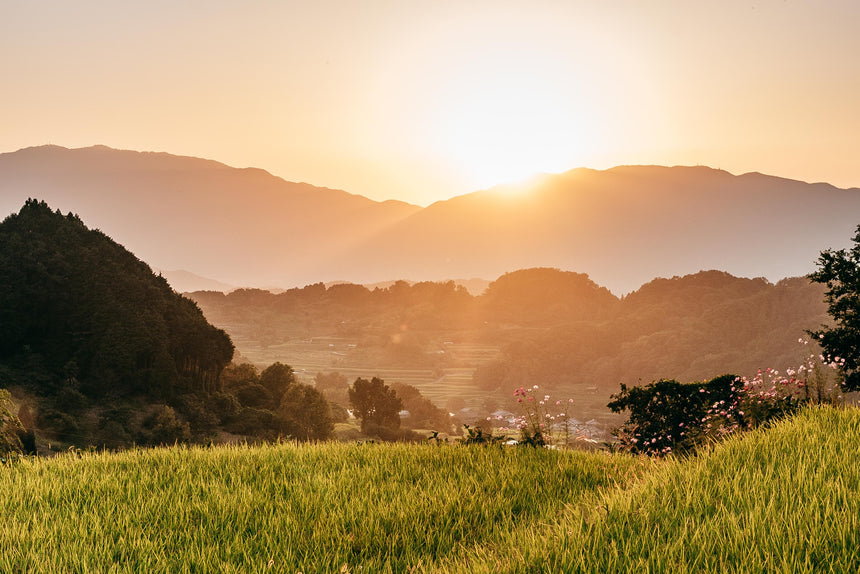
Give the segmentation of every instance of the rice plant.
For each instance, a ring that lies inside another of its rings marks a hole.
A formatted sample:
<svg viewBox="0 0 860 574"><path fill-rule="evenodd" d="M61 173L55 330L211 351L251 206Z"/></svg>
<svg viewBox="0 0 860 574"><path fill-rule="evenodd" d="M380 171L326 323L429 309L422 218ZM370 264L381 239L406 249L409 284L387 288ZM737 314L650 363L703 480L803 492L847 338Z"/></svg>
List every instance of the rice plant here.
<svg viewBox="0 0 860 574"><path fill-rule="evenodd" d="M23 461L0 469L0 514L0 571L211 572L404 572L411 568L430 569L442 560L461 559L522 524L550 522L566 504L576 504L584 494L623 484L641 474L650 462L629 457L529 449L330 443L305 445L284 444L255 447L173 448L133 451L115 454L72 454L51 460Z"/></svg>
<svg viewBox="0 0 860 574"><path fill-rule="evenodd" d="M549 529L520 528L504 543L476 549L472 556L447 566L448 571L493 572L855 572L860 571L860 431L860 409L804 408L796 417L724 442L693 458L670 461L654 469L631 488L601 493L571 509Z"/></svg>

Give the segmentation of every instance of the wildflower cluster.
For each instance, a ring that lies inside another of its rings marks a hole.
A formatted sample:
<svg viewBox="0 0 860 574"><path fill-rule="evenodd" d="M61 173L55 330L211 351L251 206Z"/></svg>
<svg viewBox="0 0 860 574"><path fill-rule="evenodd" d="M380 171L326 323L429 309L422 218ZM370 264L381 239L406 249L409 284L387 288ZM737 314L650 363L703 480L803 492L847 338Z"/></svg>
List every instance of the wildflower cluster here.
<svg viewBox="0 0 860 574"><path fill-rule="evenodd" d="M844 359L837 357L829 361L822 354L810 353L797 368L788 368L783 372L770 368L759 370L753 378L737 377L734 384L741 390L740 401L721 409L715 405L708 413L709 419L715 422L723 421L725 432L732 432L739 427L743 429L754 428L774 418L795 412L804 403L818 403L839 404L843 401L842 390ZM800 344L808 345L810 341L799 339ZM730 420L734 420L734 424L725 424Z"/></svg>
<svg viewBox="0 0 860 574"><path fill-rule="evenodd" d="M683 383L673 380L659 380L642 387L628 387L622 384L621 391L613 396L608 408L616 412L629 411L628 420L613 433L619 438L619 447L632 452L653 455L664 455L676 452L687 452L693 450L711 435L719 433L719 429L726 421L710 421L714 412L725 411L728 419L737 403L740 394L733 375L725 375L706 382Z"/></svg>
<svg viewBox="0 0 860 574"><path fill-rule="evenodd" d="M572 405L573 398L566 401L554 400L547 394L540 395L538 384L528 388L522 387L514 390L514 396L521 407L521 415L513 417L507 422L519 432L519 443L535 447L569 445L572 431L571 425L576 423L569 415L569 409ZM501 431L509 431L513 429L502 427Z"/></svg>
<svg viewBox="0 0 860 574"><path fill-rule="evenodd" d="M823 355L812 353L796 368L790 368L783 372L770 368L761 370L751 379L726 375L706 382L685 384L669 380L661 380L642 387L627 388L624 384L608 405L614 412L629 411L629 418L615 433L622 449L654 455L693 451L704 443L719 439L731 434L757 427L775 418L791 414L806 402L838 404L842 401L843 361L839 358L828 361ZM810 344L802 339L804 345Z"/></svg>

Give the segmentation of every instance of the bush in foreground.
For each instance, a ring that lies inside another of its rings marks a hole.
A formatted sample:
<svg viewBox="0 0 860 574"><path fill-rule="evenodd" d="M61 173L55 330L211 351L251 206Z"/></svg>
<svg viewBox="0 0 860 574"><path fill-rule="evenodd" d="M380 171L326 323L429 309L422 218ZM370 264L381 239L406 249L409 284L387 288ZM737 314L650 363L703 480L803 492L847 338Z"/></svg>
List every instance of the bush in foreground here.
<svg viewBox="0 0 860 574"><path fill-rule="evenodd" d="M619 447L630 452L657 455L673 453L691 453L702 446L736 433L751 430L792 414L806 404L827 404L838 405L842 403L843 362L838 359L827 361L824 356L813 352L796 368L789 368L782 372L770 368L759 370L753 378L724 375L705 382L680 383L674 380L660 380L644 386L628 387L622 384L620 391L607 406L615 412L629 411L628 420L615 431ZM800 339L806 347L810 342Z"/></svg>

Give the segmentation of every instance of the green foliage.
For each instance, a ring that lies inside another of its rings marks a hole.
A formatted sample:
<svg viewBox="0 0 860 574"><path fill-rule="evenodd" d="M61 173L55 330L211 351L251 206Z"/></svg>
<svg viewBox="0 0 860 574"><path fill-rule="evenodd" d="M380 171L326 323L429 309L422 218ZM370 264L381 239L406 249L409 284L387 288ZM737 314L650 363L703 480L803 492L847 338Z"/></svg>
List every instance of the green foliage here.
<svg viewBox="0 0 860 574"><path fill-rule="evenodd" d="M345 406L349 404L349 397L348 395L349 385L347 377L337 372L324 373L318 372L314 378L315 388L324 394L330 402L339 404Z"/></svg>
<svg viewBox="0 0 860 574"><path fill-rule="evenodd" d="M683 384L673 380L661 380L645 386L629 388L622 384L621 390L607 406L615 412L629 411L629 418L616 432L622 448L635 452L650 454L683 453L692 452L704 444L740 431L748 431L794 414L806 404L824 404L841 405L843 398L839 392L839 385L842 379L838 364L823 364L820 356L813 351L798 368L788 368L783 372L770 368L759 370L753 378L725 375L703 383ZM805 346L810 343L801 339L801 343Z"/></svg>
<svg viewBox="0 0 860 574"><path fill-rule="evenodd" d="M860 225L858 225L853 241L854 245L851 249L826 250L821 253L818 262L818 270L808 276L812 281L826 285L825 300L828 306L828 313L835 322L834 326L808 332L821 344L828 361L840 363L845 373L844 388L851 391L860 390Z"/></svg>
<svg viewBox="0 0 860 574"><path fill-rule="evenodd" d="M22 370L35 355L56 388L74 376L80 383L80 391L90 398L98 398L108 391L121 395L141 395L165 400L183 392L211 392L220 371L230 360L234 347L224 332L209 325L194 302L175 293L163 278L155 276L147 265L100 232L87 229L78 217L52 212L44 202L29 200L19 212L6 218L0 228L0 361ZM38 394L54 393L54 388L29 384L30 390Z"/></svg>
<svg viewBox="0 0 860 574"><path fill-rule="evenodd" d="M434 379L444 383L446 394L431 396L440 405L457 396L457 386L463 386L462 396L491 392L501 408L510 408L509 389L537 384L555 396L576 397L574 417L586 420L605 410L606 402L622 381L628 386L665 377L682 381L705 380L724 372L752 374L762 365L784 365L796 362L795 343L805 329L828 320L823 287L804 278L785 279L773 285L765 280L740 278L718 271L706 271L683 277L655 280L619 300L583 276L551 269L525 269L498 278L483 295L473 296L449 283L400 283L372 290L358 285L310 286L281 293L238 291L228 294L201 292L192 294L212 321L228 327L238 340L257 341L256 331L272 332L272 340L301 355L291 364L315 371L332 359L341 372L365 373L388 369L423 369L420 379L403 380L421 388L425 396ZM334 336L343 342L335 355L315 338ZM348 404L345 389L339 396L325 390L328 400ZM387 381L402 380L388 373L381 375ZM275 360L279 356L271 351L261 354ZM247 349L260 354L261 348Z"/></svg>
<svg viewBox="0 0 860 574"><path fill-rule="evenodd" d="M598 385L603 399L621 382L630 385L669 376L678 380L702 380L724 372L753 373L762 365L791 364L795 359L794 344L808 326L827 320L826 309L822 302L823 288L804 279L787 279L773 285L762 279L735 278L723 272L710 271L669 279L656 279L623 298L607 318L557 324L543 323L544 329L511 329L506 335L498 357L480 366L475 375L476 385L485 390L502 389L537 384L560 393L570 385Z"/></svg>
<svg viewBox="0 0 860 574"><path fill-rule="evenodd" d="M464 425L464 431L463 436L456 440L457 442L464 445L498 445L502 443L506 440L506 436L494 434L491 430L486 430L480 426L474 427L468 425Z"/></svg>
<svg viewBox="0 0 860 574"><path fill-rule="evenodd" d="M377 427L393 429L398 429L400 425L399 411L403 408L402 403L395 391L387 386L381 378L374 377L370 380L357 378L349 390L349 399L353 409L354 416L361 420L362 432L370 431Z"/></svg>
<svg viewBox="0 0 860 574"><path fill-rule="evenodd" d="M170 445L178 443L185 443L189 441L191 437L191 430L189 424L180 420L176 415L175 410L165 404L155 410L144 422L145 433L140 437L143 444L158 445Z"/></svg>
<svg viewBox="0 0 860 574"><path fill-rule="evenodd" d="M392 389L401 400L402 404L402 409L408 411L409 415L402 423L406 427L413 429L435 430L440 432L449 433L454 429L449 413L435 406L430 400L423 396L417 388L409 384L395 382L390 385Z"/></svg>
<svg viewBox="0 0 860 574"><path fill-rule="evenodd" d="M315 440L327 440L333 436L333 418L328 403L322 393L312 387L298 383L293 370L289 365L277 362L260 372L250 363L232 364L223 370L221 381L224 392L216 393L209 402L209 409L218 415L229 432L266 440L273 440L283 436L288 436L302 441Z"/></svg>
<svg viewBox="0 0 860 574"><path fill-rule="evenodd" d="M5 389L0 389L0 457L11 453L20 453L23 449L21 439L24 430L23 426L18 418L14 413L14 405L9 391Z"/></svg>
<svg viewBox="0 0 860 574"><path fill-rule="evenodd" d="M225 423L238 414L242 407L241 403L235 395L224 392L218 392L213 395L209 404L212 411L215 415L219 417L221 424Z"/></svg>
<svg viewBox="0 0 860 574"><path fill-rule="evenodd" d="M289 436L302 441L322 441L332 438L334 429L334 423L328 403L322 393L311 386L298 383L294 383L288 387L281 400L279 413L283 421L284 432Z"/></svg>
<svg viewBox="0 0 860 574"><path fill-rule="evenodd" d="M329 401L329 406L333 422L336 423L346 423L349 419L349 413L346 407L341 404Z"/></svg>
<svg viewBox="0 0 860 574"><path fill-rule="evenodd" d="M616 432L622 447L634 453L657 454L693 451L712 435L711 430L714 423L710 422L708 416L714 405L726 405L725 409L732 405L736 405L740 399L741 390L734 375L724 375L705 382L683 383L673 380L660 380L644 386L628 387L622 383L620 392L612 396L612 400L607 406L614 412L629 411L628 419ZM725 421L729 424L737 421Z"/></svg>
<svg viewBox="0 0 860 574"><path fill-rule="evenodd" d="M282 433L281 425L279 417L273 412L269 410L250 407L243 407L229 422L225 427L229 432L241 435L260 438L266 440L276 440Z"/></svg>
<svg viewBox="0 0 860 574"><path fill-rule="evenodd" d="M248 384L259 384L259 373L257 369L253 364L247 363L229 363L222 372L220 378L222 387L227 391L234 391Z"/></svg>
<svg viewBox="0 0 860 574"><path fill-rule="evenodd" d="M32 394L38 434L45 439L85 446L97 443L129 446L139 429L130 421L99 422L99 411L128 403L144 411L147 405L168 403L179 426L189 424L195 435L211 433L212 425L205 412L208 398L219 390L219 375L233 355L233 345L225 332L210 325L194 302L177 294L143 262L99 231L89 230L77 216L52 212L45 203L29 199L19 212L6 218L0 225L0 385L17 387ZM174 429L156 442L185 440L185 434ZM116 440L108 440L111 429L116 432ZM157 434L167 428L156 423Z"/></svg>
<svg viewBox="0 0 860 574"><path fill-rule="evenodd" d="M513 321L527 325L538 324L543 326L587 319L608 318L619 303L618 299L607 289L596 284L585 274L569 272L551 268L533 268L506 273L491 283L482 299L492 317L498 321Z"/></svg>
<svg viewBox="0 0 860 574"><path fill-rule="evenodd" d="M241 404L247 406L255 408L271 410L271 406L274 400L272 395L267 388L260 384L256 383L251 383L238 388L235 392L237 397Z"/></svg>
<svg viewBox="0 0 860 574"><path fill-rule="evenodd" d="M260 375L260 384L267 389L271 396L272 403L273 407L281 402L281 400L290 385L296 383L296 379L293 370L290 366L279 362L275 362L262 371Z"/></svg>
<svg viewBox="0 0 860 574"><path fill-rule="evenodd" d="M189 393L178 397L174 404L176 410L189 425L192 438L200 441L208 439L214 436L221 421L214 407L214 401L212 397L202 398L196 394Z"/></svg>
<svg viewBox="0 0 860 574"><path fill-rule="evenodd" d="M37 422L38 428L41 432L53 437L56 440L67 442L73 445L85 443L80 439L85 438L85 433L82 428L78 418L61 410L48 407L40 410L38 415Z"/></svg>
<svg viewBox="0 0 860 574"><path fill-rule="evenodd" d="M104 420L99 423L98 431L94 434L93 441L94 445L101 449L114 450L120 450L126 448L133 443L134 439L126 427L121 422L113 420Z"/></svg>

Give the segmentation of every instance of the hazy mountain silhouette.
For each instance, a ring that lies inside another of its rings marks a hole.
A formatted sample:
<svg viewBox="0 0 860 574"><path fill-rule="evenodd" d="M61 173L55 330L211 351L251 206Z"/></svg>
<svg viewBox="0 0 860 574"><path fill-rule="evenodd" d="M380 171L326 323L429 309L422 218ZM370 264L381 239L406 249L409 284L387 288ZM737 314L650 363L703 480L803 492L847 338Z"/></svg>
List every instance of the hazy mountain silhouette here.
<svg viewBox="0 0 860 574"><path fill-rule="evenodd" d="M683 275L703 269L719 269L747 277L765 276L774 281L811 272L821 249L845 246L860 218L860 189L842 190L827 184L811 184L753 173L738 176L706 167L628 166L602 171L583 169L537 178L518 193L509 186L476 192L431 205L354 248L340 265L346 274L385 273L419 280L468 274L492 277L507 270L533 266L558 267L587 273L596 282L618 293L629 292L655 277ZM364 253L378 253L376 260L361 259Z"/></svg>
<svg viewBox="0 0 860 574"><path fill-rule="evenodd" d="M343 249L343 245L374 234L421 208L398 201L377 202L341 191L287 182L260 169L237 169L212 161L166 154L115 150L102 146L78 149L44 146L0 155L0 215L15 212L28 197L37 197L64 211L72 211L125 246L156 268L183 269L230 284L267 286L315 282L320 276L335 277L321 263Z"/></svg>
<svg viewBox="0 0 860 574"><path fill-rule="evenodd" d="M28 197L43 198L61 209L72 210L128 247L155 268L184 269L228 283L243 286L302 285L319 281L379 282L392 279L437 280L459 277L493 278L513 269L542 266L587 273L594 281L618 294L631 291L655 277L685 275L703 269L721 269L739 276L764 276L772 280L809 273L821 249L845 247L860 218L860 188L842 189L752 173L738 176L706 167L625 166L603 171L577 169L563 174L541 176L522 186L504 186L452 198L424 208L394 201L380 203L344 192L287 182L259 169L236 169L213 161L164 154L112 150L101 146L75 150L46 146L0 155L0 213L11 213Z"/></svg>
<svg viewBox="0 0 860 574"><path fill-rule="evenodd" d="M159 272L175 291L182 293L204 290L207 291L214 291L227 293L236 289L236 286L201 276L185 270L163 270Z"/></svg>

